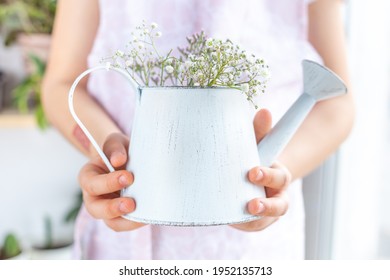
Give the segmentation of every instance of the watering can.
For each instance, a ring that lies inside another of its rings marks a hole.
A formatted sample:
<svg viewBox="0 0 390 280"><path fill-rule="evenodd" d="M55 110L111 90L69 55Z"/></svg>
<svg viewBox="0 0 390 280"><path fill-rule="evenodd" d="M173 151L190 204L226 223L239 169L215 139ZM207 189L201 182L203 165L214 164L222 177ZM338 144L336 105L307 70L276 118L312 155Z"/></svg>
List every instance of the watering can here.
<svg viewBox="0 0 390 280"><path fill-rule="evenodd" d="M73 102L74 92L80 80L93 71L105 70L116 71L127 79L136 93L136 108L130 140L128 170L134 173L134 183L120 192L122 196L135 198L136 210L122 217L130 220L149 224L177 226L204 226L243 223L262 218L248 213L245 206L252 198L265 197L264 188L251 184L247 178L247 171L256 166L271 166L317 101L345 94L347 90L341 79L330 70L313 61L306 60L302 62L304 77L304 89L302 94L263 140L257 145L253 127L253 108L240 90L230 88L150 87L140 87L126 71L109 66L100 66L86 70L74 82L69 92L69 106L71 114L99 154L110 172L115 171L108 159L75 112Z"/></svg>

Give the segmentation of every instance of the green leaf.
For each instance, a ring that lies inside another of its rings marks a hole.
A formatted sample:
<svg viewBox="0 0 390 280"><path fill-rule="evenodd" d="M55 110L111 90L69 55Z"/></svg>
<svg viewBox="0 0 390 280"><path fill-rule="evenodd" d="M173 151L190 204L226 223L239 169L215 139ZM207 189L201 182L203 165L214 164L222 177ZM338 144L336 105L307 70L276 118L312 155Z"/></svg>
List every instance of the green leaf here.
<svg viewBox="0 0 390 280"><path fill-rule="evenodd" d="M35 118L39 128L42 130L45 130L48 126L48 122L45 115L44 111L41 105L40 105L36 108L35 113Z"/></svg>
<svg viewBox="0 0 390 280"><path fill-rule="evenodd" d="M46 65L44 61L36 55L32 53L29 53L28 55L30 60L32 61L34 66L35 66L36 72L36 76L37 74L40 78L44 76Z"/></svg>
<svg viewBox="0 0 390 280"><path fill-rule="evenodd" d="M18 86L14 88L12 92L14 104L16 105L19 111L23 113L27 113L29 108L28 107L28 106L32 91L32 87L34 83L32 78L28 77L22 81Z"/></svg>
<svg viewBox="0 0 390 280"><path fill-rule="evenodd" d="M75 220L81 207L82 203L83 200L81 190L77 195L77 200L73 207L71 209L66 215L65 218L65 222L71 222Z"/></svg>
<svg viewBox="0 0 390 280"><path fill-rule="evenodd" d="M44 222L45 230L45 248L52 248L53 244L53 226L51 218L49 216L45 216Z"/></svg>
<svg viewBox="0 0 390 280"><path fill-rule="evenodd" d="M2 254L4 259L8 259L18 255L21 251L20 245L15 235L13 234L7 234L4 240L3 248L2 250Z"/></svg>
<svg viewBox="0 0 390 280"><path fill-rule="evenodd" d="M12 92L14 103L17 107L19 111L23 113L27 113L31 108L33 106L36 122L39 128L43 130L47 128L49 124L46 118L41 101L41 85L45 71L46 65L44 61L37 56L33 54L29 54L29 58L32 62L34 66L35 71L23 80Z"/></svg>
<svg viewBox="0 0 390 280"><path fill-rule="evenodd" d="M49 34L52 30L56 9L57 1L53 0L22 0L24 1L16 0L9 0L5 1L0 1L0 26L4 35L7 44L12 44L15 40L15 34L20 33L44 33Z"/></svg>

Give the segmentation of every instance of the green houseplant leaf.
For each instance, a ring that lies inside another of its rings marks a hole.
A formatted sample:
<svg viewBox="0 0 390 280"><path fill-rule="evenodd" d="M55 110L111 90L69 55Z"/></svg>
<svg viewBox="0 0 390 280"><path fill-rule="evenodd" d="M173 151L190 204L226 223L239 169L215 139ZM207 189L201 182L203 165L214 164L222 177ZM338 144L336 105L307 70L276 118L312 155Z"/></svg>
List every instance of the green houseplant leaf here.
<svg viewBox="0 0 390 280"><path fill-rule="evenodd" d="M4 240L2 248L0 252L0 259L8 259L16 256L20 254L22 250L21 249L19 242L14 234L10 233L8 234L7 234Z"/></svg>
<svg viewBox="0 0 390 280"><path fill-rule="evenodd" d="M32 62L34 66L34 71L21 82L13 91L14 102L16 106L21 113L26 113L30 111L30 110L34 111L36 121L39 128L44 129L48 127L48 122L45 116L43 108L41 101L41 85L45 71L46 65L39 57L33 54L29 54L29 58Z"/></svg>
<svg viewBox="0 0 390 280"><path fill-rule="evenodd" d="M44 33L48 34L52 31L57 2L56 0L9 0L7 1L0 1L0 22L1 30L5 38L5 44L8 45L13 43L16 39L18 33Z"/></svg>

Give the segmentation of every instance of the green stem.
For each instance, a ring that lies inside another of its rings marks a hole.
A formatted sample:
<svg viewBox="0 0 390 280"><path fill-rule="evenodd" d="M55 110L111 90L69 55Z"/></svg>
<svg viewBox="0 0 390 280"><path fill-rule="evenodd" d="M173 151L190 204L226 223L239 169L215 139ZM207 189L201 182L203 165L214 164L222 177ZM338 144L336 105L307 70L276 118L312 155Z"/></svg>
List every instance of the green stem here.
<svg viewBox="0 0 390 280"><path fill-rule="evenodd" d="M225 69L226 63L222 64L214 78L211 82L209 82L207 86L209 87L213 86L216 82L216 81L219 77L224 71Z"/></svg>
<svg viewBox="0 0 390 280"><path fill-rule="evenodd" d="M53 229L51 217L47 216L45 218L45 247L48 248L52 248L53 244Z"/></svg>

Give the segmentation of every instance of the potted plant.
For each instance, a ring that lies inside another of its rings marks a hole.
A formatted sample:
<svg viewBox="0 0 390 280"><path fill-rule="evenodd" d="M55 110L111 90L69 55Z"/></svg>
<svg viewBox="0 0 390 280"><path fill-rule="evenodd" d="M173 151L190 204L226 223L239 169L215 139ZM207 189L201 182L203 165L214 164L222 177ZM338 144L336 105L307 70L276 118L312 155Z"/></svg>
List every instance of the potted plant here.
<svg viewBox="0 0 390 280"><path fill-rule="evenodd" d="M53 222L52 218L47 214L44 218L44 238L42 242L34 244L32 247L32 259L69 259L71 250L70 247L74 240L64 239L59 239L55 237L54 231ZM74 223L81 206L82 202L82 195L79 191L76 196L76 200L64 217L64 222L68 224Z"/></svg>
<svg viewBox="0 0 390 280"><path fill-rule="evenodd" d="M0 0L0 21L1 31L5 39L4 42L7 45L17 42L21 47L26 63L27 72L31 71L31 66L28 62L28 54L32 53L46 61L50 45L50 35L52 31L56 8L57 2L56 0Z"/></svg>
<svg viewBox="0 0 390 280"><path fill-rule="evenodd" d="M0 260L11 259L15 259L16 257L21 255L22 251L20 244L15 234L11 233L10 233L5 236L3 243L0 247Z"/></svg>
<svg viewBox="0 0 390 280"><path fill-rule="evenodd" d="M36 122L39 128L44 129L49 125L45 116L41 101L41 85L45 70L46 65L44 61L37 56L30 53L29 57L34 67L34 71L24 78L20 84L13 89L12 93L15 104L19 112L23 113L34 112Z"/></svg>
<svg viewBox="0 0 390 280"><path fill-rule="evenodd" d="M72 240L60 239L56 238L54 234L53 222L51 217L47 215L44 218L44 239L40 242L38 241L32 246L31 259L47 260L51 259L55 260L64 259L70 259L70 251L71 251L70 247L72 243Z"/></svg>

